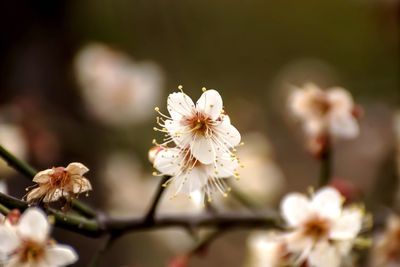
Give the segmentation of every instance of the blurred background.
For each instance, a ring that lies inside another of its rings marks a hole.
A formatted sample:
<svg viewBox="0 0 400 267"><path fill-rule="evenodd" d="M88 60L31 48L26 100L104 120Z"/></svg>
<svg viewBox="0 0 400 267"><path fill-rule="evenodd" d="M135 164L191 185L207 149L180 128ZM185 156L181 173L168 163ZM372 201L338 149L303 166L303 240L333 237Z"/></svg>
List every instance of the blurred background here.
<svg viewBox="0 0 400 267"><path fill-rule="evenodd" d="M240 195L256 207L276 207L283 193L294 190L304 191L317 180L319 165L307 152L301 128L288 116L286 100L289 86L312 81L323 88L339 85L351 91L356 101L363 106L364 115L361 121L361 134L356 140L336 142L334 173L337 182L351 188L361 196L369 195L377 203L388 204L397 189L394 157L396 141L392 118L400 104L399 1L394 0L220 1L170 1L92 0L80 1L21 0L0 2L0 143L39 169L66 165L73 161L82 162L91 169L87 176L93 184L94 191L86 201L117 216L140 215L145 211L160 179L151 175L153 168L146 158L153 139L162 137L153 131L155 124L155 106L166 112L166 97L182 83L185 92L195 100L199 97L203 86L219 90L223 97L225 108L246 144L238 150L245 166L239 182L233 183ZM184 230L172 229L153 233L132 233L119 240L102 259L101 266L165 266L172 257L186 252L194 246L194 240ZM193 259L191 266L243 266L246 260L246 231L236 231L225 235L213 243L205 256ZM56 229L56 240L73 245L79 251L80 261L74 266L86 266L101 242ZM167 194L161 205L159 213L202 213L201 205L183 198L170 201ZM6 179L10 194L21 198L30 183L2 164L0 168L0 179ZM244 209L235 199L215 202L218 209Z"/></svg>

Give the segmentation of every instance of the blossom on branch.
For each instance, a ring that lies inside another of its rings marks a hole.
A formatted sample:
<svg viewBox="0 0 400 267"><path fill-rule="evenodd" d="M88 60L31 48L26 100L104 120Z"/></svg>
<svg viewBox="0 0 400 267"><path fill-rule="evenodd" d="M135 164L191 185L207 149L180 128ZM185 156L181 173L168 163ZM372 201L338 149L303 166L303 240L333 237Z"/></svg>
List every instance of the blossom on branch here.
<svg viewBox="0 0 400 267"><path fill-rule="evenodd" d="M343 208L344 199L336 189L329 187L325 187L316 192L311 199L302 194L296 193L292 193L285 197L281 204L281 212L289 230L284 236L287 249L291 254L296 255L295 262L299 263L306 262L313 267L339 267L343 258L348 256L362 228L364 214L360 207L353 207Z"/></svg>
<svg viewBox="0 0 400 267"><path fill-rule="evenodd" d="M69 164L67 167L53 167L53 168L38 172L33 179L33 182L38 184L30 188L26 196L26 200L29 202L41 201L46 202L53 202L58 200L62 197L66 197L68 199L77 197L80 194L92 190L91 183L83 175L90 170L81 163L74 162Z"/></svg>
<svg viewBox="0 0 400 267"><path fill-rule="evenodd" d="M45 214L39 208L30 208L26 210L15 224L3 223L0 227L0 252L1 266L8 267L58 267L70 265L77 261L78 257L74 249L66 245L59 245L53 240L49 238L51 228Z"/></svg>
<svg viewBox="0 0 400 267"><path fill-rule="evenodd" d="M359 135L359 127L357 119L360 115L360 108L354 102L350 93L344 89L339 87L330 88L326 90L322 90L313 84L307 84L300 88L296 88L291 95L289 99L289 107L293 114L302 122L304 130L311 139L313 146L324 146L327 138L332 137L336 137L348 139L354 138Z"/></svg>
<svg viewBox="0 0 400 267"><path fill-rule="evenodd" d="M237 129L232 125L229 117L223 110L223 103L220 94L215 90L207 90L203 87L203 93L195 105L189 96L185 94L180 86L181 92L176 92L169 95L167 104L170 117L162 113L156 108L161 117L157 117L157 123L161 128L153 128L157 131L165 133L164 143L159 144L154 140L156 147L151 149L149 153L149 159L161 175L167 175L172 177L165 185L172 184L176 195L182 193L189 195L195 192L201 192L201 199L211 201L213 192L218 191L225 197L230 189L221 178L227 178L232 176L239 177L238 171L239 161L236 155L235 147L239 145L241 137ZM175 147L167 147L172 143Z"/></svg>

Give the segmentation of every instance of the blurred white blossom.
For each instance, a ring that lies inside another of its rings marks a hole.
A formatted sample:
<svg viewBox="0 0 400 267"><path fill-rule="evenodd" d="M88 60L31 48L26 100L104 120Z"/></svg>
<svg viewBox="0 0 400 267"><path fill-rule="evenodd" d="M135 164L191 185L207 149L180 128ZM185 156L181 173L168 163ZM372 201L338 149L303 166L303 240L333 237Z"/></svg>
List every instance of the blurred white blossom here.
<svg viewBox="0 0 400 267"><path fill-rule="evenodd" d="M296 88L289 97L289 106L294 115L298 117L302 121L305 132L312 137L325 136L325 135L344 138L354 138L358 136L359 132L359 128L357 120L357 108L353 101L351 94L343 88L337 87L330 88L326 90L322 90L313 84L305 84L302 88Z"/></svg>
<svg viewBox="0 0 400 267"><path fill-rule="evenodd" d="M140 122L150 118L152 109L161 96L164 79L163 75L159 67L155 63L147 62L133 62L126 54L101 44L90 44L80 51L76 59L76 74L81 87L82 96L88 109L93 116L105 123L114 126L126 125L131 123Z"/></svg>
<svg viewBox="0 0 400 267"><path fill-rule="evenodd" d="M306 261L311 267L339 267L343 259L348 256L362 228L364 212L358 207L342 208L344 199L336 189L330 187L326 187L317 191L311 199L304 195L299 193L291 193L284 198L281 204L281 212L289 230L285 235L287 251L296 256L294 261L299 264Z"/></svg>
<svg viewBox="0 0 400 267"><path fill-rule="evenodd" d="M28 147L22 128L15 124L10 123L0 122L0 144L12 153L17 157L23 159L27 158ZM8 177L13 171L13 169L7 165L7 163L0 157L0 180Z"/></svg>
<svg viewBox="0 0 400 267"><path fill-rule="evenodd" d="M1 264L5 267L60 267L72 264L78 260L78 256L74 249L66 245L59 245L49 237L51 227L45 214L39 208L29 208L24 212L15 225L4 223L0 226L0 254L3 261Z"/></svg>
<svg viewBox="0 0 400 267"><path fill-rule="evenodd" d="M89 169L81 163L75 162L70 164L66 167L53 167L53 168L38 172L32 180L38 185L34 185L28 193L26 197L28 202L40 201L47 202L53 202L58 200L62 197L71 198L76 198L79 194L93 190L89 180L83 176Z"/></svg>
<svg viewBox="0 0 400 267"><path fill-rule="evenodd" d="M278 267L285 266L285 257L287 254L284 243L281 236L277 234L270 232L255 232L249 236L247 244L248 250L248 259L246 263L245 267Z"/></svg>

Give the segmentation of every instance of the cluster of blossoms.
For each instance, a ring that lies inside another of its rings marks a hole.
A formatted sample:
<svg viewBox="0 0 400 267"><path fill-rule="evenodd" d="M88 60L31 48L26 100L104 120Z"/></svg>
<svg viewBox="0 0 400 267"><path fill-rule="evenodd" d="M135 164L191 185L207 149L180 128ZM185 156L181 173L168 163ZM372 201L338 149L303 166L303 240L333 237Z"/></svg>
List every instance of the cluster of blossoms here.
<svg viewBox="0 0 400 267"><path fill-rule="evenodd" d="M241 137L237 129L231 124L229 116L224 113L222 98L216 90L207 90L203 89L203 93L195 105L190 97L183 92L174 92L168 96L167 107L170 116L163 114L156 108L161 117L157 117L157 123L162 128L155 128L155 130L165 133L165 142L161 144L154 142L157 146L154 150L153 161L154 167L163 175L167 175L172 177L166 184L171 184L177 194L182 193L189 195L197 191L202 192L203 200L206 196L210 202L213 191L219 191L222 195L226 196L229 190L222 178L234 176L238 177L238 171L239 161L235 153L235 147L239 145ZM169 148L170 143L175 145Z"/></svg>
<svg viewBox="0 0 400 267"><path fill-rule="evenodd" d="M293 92L289 99L289 106L294 115L300 119L303 125L304 130L310 138L310 143L312 151L316 154L321 154L328 144L330 138L335 137L349 139L357 137L359 133L359 128L357 118L360 116L361 110L354 102L350 93L344 89L339 87L334 87L327 90L322 90L313 84L307 84L302 88L296 88Z"/></svg>
<svg viewBox="0 0 400 267"><path fill-rule="evenodd" d="M339 267L350 254L352 248L357 241L358 236L363 228L363 223L365 218L363 210L359 207L343 207L343 198L337 190L331 187L325 187L316 192L311 199L302 194L294 193L287 195L283 200L281 204L281 212L287 227L287 231L283 233L273 235L269 234L253 237L250 241L250 246L255 247L259 254L251 265L255 267L258 266L265 266L276 267L286 264L297 266L326 267Z"/></svg>
<svg viewBox="0 0 400 267"><path fill-rule="evenodd" d="M38 172L32 180L37 184L27 190L30 190L26 196L27 202L40 202L42 201L46 203L57 201L63 197L69 200L75 198L80 194L92 190L91 183L83 175L90 170L84 165L80 163L75 162L70 164L66 167L56 167Z"/></svg>
<svg viewBox="0 0 400 267"><path fill-rule="evenodd" d="M19 212L11 212L0 224L0 265L6 267L60 267L69 265L74 263L78 260L78 256L72 248L66 245L57 244L54 240L49 238L51 227L45 214L39 208L29 208L20 216Z"/></svg>

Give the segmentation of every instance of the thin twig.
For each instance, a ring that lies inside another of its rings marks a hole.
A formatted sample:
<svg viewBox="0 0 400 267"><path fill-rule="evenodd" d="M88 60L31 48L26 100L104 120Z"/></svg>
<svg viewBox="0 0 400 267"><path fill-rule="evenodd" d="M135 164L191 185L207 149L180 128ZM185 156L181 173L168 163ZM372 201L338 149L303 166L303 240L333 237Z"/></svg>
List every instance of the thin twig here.
<svg viewBox="0 0 400 267"><path fill-rule="evenodd" d="M154 196L150 207L146 215L146 219L150 221L150 220L154 220L155 215L157 207L165 189L165 183L172 177L164 175L166 176L163 176L158 187L157 191Z"/></svg>
<svg viewBox="0 0 400 267"><path fill-rule="evenodd" d="M2 146L0 144L0 157L4 159L8 164L10 166L20 173L25 177L31 181L36 174L38 172L26 162L16 157L10 152ZM96 216L96 212L91 208L85 204L75 199L71 200L71 205L74 210L85 216L89 218L93 218Z"/></svg>

